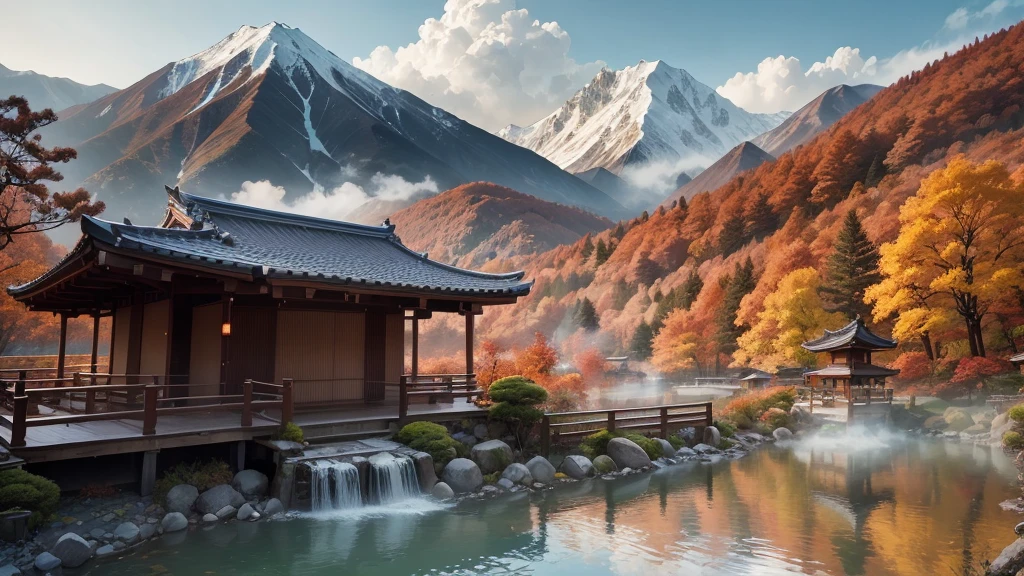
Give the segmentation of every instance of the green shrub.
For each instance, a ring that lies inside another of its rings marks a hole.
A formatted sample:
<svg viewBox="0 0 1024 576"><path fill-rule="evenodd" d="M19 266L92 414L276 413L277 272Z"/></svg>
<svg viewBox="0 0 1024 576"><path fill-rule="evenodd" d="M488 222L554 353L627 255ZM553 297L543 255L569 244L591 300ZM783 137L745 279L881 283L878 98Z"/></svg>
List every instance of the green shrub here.
<svg viewBox="0 0 1024 576"><path fill-rule="evenodd" d="M47 520L56 510L59 503L60 493L59 487L53 482L41 476L35 475L20 469L10 469L0 473L0 511L19 509L33 512L29 519L29 526L32 530Z"/></svg>
<svg viewBox="0 0 1024 576"><path fill-rule="evenodd" d="M611 439L620 437L628 439L640 446L652 460L662 456L663 452L660 443L656 440L637 433L630 433L610 432L606 430L602 430L584 438L579 448L583 454L592 460L598 456L607 454L607 446Z"/></svg>
<svg viewBox="0 0 1024 576"><path fill-rule="evenodd" d="M430 454L434 462L444 467L452 458L452 450L457 457L466 454L466 446L451 437L445 427L437 423L421 421L407 424L395 435L395 440L412 448Z"/></svg>
<svg viewBox="0 0 1024 576"><path fill-rule="evenodd" d="M647 437L637 433L627 433L619 435L635 443L642 448L651 460L655 460L663 455L663 451L659 442L655 439Z"/></svg>
<svg viewBox="0 0 1024 576"><path fill-rule="evenodd" d="M682 447L686 446L685 440L677 435L670 435L667 441L672 445L674 449L678 451Z"/></svg>
<svg viewBox="0 0 1024 576"><path fill-rule="evenodd" d="M737 430L737 426L732 423L728 421L722 420L717 420L712 423L719 431L721 436L724 438L729 438L735 435Z"/></svg>
<svg viewBox="0 0 1024 576"><path fill-rule="evenodd" d="M1016 431L1007 431L1002 438L1002 443L1004 447L1013 450L1024 450L1024 436Z"/></svg>
<svg viewBox="0 0 1024 576"><path fill-rule="evenodd" d="M1024 424L1024 404L1019 404L1012 407L1008 410L1008 415L1011 420L1018 424Z"/></svg>
<svg viewBox="0 0 1024 576"><path fill-rule="evenodd" d="M548 397L547 390L522 376L510 376L498 380L490 385L488 392L490 398L494 403L489 410L489 418L505 423L516 439L518 446L524 447L530 430L543 416L543 412L535 406L545 402Z"/></svg>
<svg viewBox="0 0 1024 576"><path fill-rule="evenodd" d="M482 476L484 483L489 485L494 484L499 480L501 476L501 472L496 472Z"/></svg>
<svg viewBox="0 0 1024 576"><path fill-rule="evenodd" d="M760 421L771 430L774 430L781 427L788 427L790 424L790 417L788 413L780 408L772 407L765 411L760 418Z"/></svg>
<svg viewBox="0 0 1024 576"><path fill-rule="evenodd" d="M279 429L277 435L277 439L282 440L300 443L304 443L304 432L298 425L293 422L288 422Z"/></svg>
<svg viewBox="0 0 1024 576"><path fill-rule="evenodd" d="M194 486L201 492L221 484L230 484L234 477L227 462L214 460L207 462L180 463L168 470L164 474L155 484L153 496L155 502L165 507L166 494L175 486L181 484L186 484Z"/></svg>

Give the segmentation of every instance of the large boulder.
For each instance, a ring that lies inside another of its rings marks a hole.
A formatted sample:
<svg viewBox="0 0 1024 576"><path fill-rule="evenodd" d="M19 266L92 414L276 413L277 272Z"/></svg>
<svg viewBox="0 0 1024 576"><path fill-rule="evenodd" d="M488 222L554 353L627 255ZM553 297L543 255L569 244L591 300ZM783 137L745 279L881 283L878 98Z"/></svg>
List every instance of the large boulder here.
<svg viewBox="0 0 1024 576"><path fill-rule="evenodd" d="M947 431L960 432L968 428L974 424L972 417L966 411L951 407L944 412L944 419L948 426Z"/></svg>
<svg viewBox="0 0 1024 576"><path fill-rule="evenodd" d="M554 467L547 459L542 456L536 456L525 464L535 482L549 484L554 481L556 471Z"/></svg>
<svg viewBox="0 0 1024 576"><path fill-rule="evenodd" d="M619 469L630 468L634 470L650 466L651 460L644 450L639 445L626 438L619 437L609 440L607 447L607 453L619 468Z"/></svg>
<svg viewBox="0 0 1024 576"><path fill-rule="evenodd" d="M593 475L595 471L592 463L587 457L580 455L567 455L564 459L561 465L561 471L571 478L579 480Z"/></svg>
<svg viewBox="0 0 1024 576"><path fill-rule="evenodd" d="M618 471L618 468L614 461L607 455L599 455L594 459L592 463L597 473L604 474Z"/></svg>
<svg viewBox="0 0 1024 576"><path fill-rule="evenodd" d="M669 458L674 457L676 450L669 441L661 438L656 438L656 440L662 448L662 452L664 457Z"/></svg>
<svg viewBox="0 0 1024 576"><path fill-rule="evenodd" d="M1014 425L1013 421L1009 419L1008 413L1003 413L998 415L992 420L991 427L990 439L994 441L1001 441L1005 432L1012 430Z"/></svg>
<svg viewBox="0 0 1024 576"><path fill-rule="evenodd" d="M1014 576L1019 570L1024 569L1024 539L1017 539L1003 550L996 559L992 561L987 570L986 574L994 576Z"/></svg>
<svg viewBox="0 0 1024 576"><path fill-rule="evenodd" d="M677 431L676 435L684 440L689 447L697 443L697 431L695 427L685 427Z"/></svg>
<svg viewBox="0 0 1024 576"><path fill-rule="evenodd" d="M773 436L776 441L786 441L792 439L793 433L788 429L784 427L779 427L772 432Z"/></svg>
<svg viewBox="0 0 1024 576"><path fill-rule="evenodd" d="M269 499L264 507L263 514L268 518L285 512L284 506L280 500L276 498Z"/></svg>
<svg viewBox="0 0 1024 576"><path fill-rule="evenodd" d="M704 428L703 439L703 443L715 447L719 446L721 442L721 435L719 430L714 426L708 426Z"/></svg>
<svg viewBox="0 0 1024 576"><path fill-rule="evenodd" d="M484 423L479 423L474 426L473 430L473 434L477 439L482 441L487 439L489 436L488 426Z"/></svg>
<svg viewBox="0 0 1024 576"><path fill-rule="evenodd" d="M188 526L188 520L181 512L170 512L165 515L161 521L161 526L165 534L166 533L176 532L186 529Z"/></svg>
<svg viewBox="0 0 1024 576"><path fill-rule="evenodd" d="M266 475L256 470L247 469L239 472L234 476L232 483L232 487L240 493L246 499L261 499L266 496L269 485L269 480Z"/></svg>
<svg viewBox="0 0 1024 576"><path fill-rule="evenodd" d="M483 475L480 468L474 461L464 458L455 458L446 465L442 474L442 480L456 493L461 493L472 492L483 486Z"/></svg>
<svg viewBox="0 0 1024 576"><path fill-rule="evenodd" d="M231 486L226 484L222 484L214 487L200 494L195 505L199 512L203 514L210 513L216 513L226 506L232 506L236 509L246 502L246 498Z"/></svg>
<svg viewBox="0 0 1024 576"><path fill-rule="evenodd" d="M510 447L504 442L500 440L489 440L474 445L471 450L471 457L478 465L483 474L489 474L502 471L513 461L513 453Z"/></svg>
<svg viewBox="0 0 1024 576"><path fill-rule="evenodd" d="M433 460L431 455L425 452L417 452L411 455L416 468L421 492L428 493L438 480L435 470Z"/></svg>
<svg viewBox="0 0 1024 576"><path fill-rule="evenodd" d="M118 525L113 532L114 536L119 540L129 544L133 544L139 539L140 533L140 528L132 522L125 522Z"/></svg>
<svg viewBox="0 0 1024 576"><path fill-rule="evenodd" d="M922 425L926 430L933 431L941 431L948 427L948 424L943 416L936 415L926 418Z"/></svg>
<svg viewBox="0 0 1024 576"><path fill-rule="evenodd" d="M187 484L180 484L173 487L166 495L166 510L172 512L179 512L186 515L190 513L199 495L198 489L194 486Z"/></svg>
<svg viewBox="0 0 1024 576"><path fill-rule="evenodd" d="M74 533L69 532L60 537L50 551L53 556L60 560L61 565L65 567L74 568L80 566L92 557L93 550L89 543L82 537Z"/></svg>
<svg viewBox="0 0 1024 576"><path fill-rule="evenodd" d="M518 463L514 463L507 466L503 472L501 478L506 479L515 484L519 484L525 486L533 485L534 479L529 469L526 465Z"/></svg>
<svg viewBox="0 0 1024 576"><path fill-rule="evenodd" d="M248 503L245 503L237 510L236 517L237 520L244 521L250 519L256 512L252 506Z"/></svg>
<svg viewBox="0 0 1024 576"><path fill-rule="evenodd" d="M434 498L440 501L446 501L454 498L454 492L450 486L444 482L436 482L430 491L430 495Z"/></svg>

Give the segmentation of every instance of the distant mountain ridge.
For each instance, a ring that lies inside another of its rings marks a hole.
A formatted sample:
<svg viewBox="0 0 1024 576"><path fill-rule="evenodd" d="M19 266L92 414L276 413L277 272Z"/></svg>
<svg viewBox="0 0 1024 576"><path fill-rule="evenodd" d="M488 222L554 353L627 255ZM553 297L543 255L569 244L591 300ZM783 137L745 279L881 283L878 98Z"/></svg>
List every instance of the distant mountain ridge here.
<svg viewBox="0 0 1024 576"><path fill-rule="evenodd" d="M688 201L700 193L714 190L724 185L741 173L757 167L766 162L774 161L775 157L750 142L743 142L736 147L694 178L682 186L661 203L667 207L682 198Z"/></svg>
<svg viewBox="0 0 1024 576"><path fill-rule="evenodd" d="M46 144L75 146L80 156L63 170L69 184L83 184L108 204L107 217L154 221L163 210L163 184L176 184L203 195L230 197L244 181L268 181L287 190L286 202L314 190L330 190L348 181L373 193L371 178L377 173L400 176L410 183L430 178L442 189L484 178L548 200L579 207L602 215L621 217L625 209L605 194L532 152L517 147L405 92L389 86L330 53L299 30L276 22L260 27L245 26L203 52L169 64L131 86L87 105L75 107L43 132Z"/></svg>
<svg viewBox="0 0 1024 576"><path fill-rule="evenodd" d="M870 84L863 84L855 86L840 85L826 91L794 113L776 128L758 136L751 141L764 151L777 157L783 153L807 142L828 128L846 114L878 93L884 87Z"/></svg>
<svg viewBox="0 0 1024 576"><path fill-rule="evenodd" d="M0 64L0 97L15 95L25 97L34 111L49 108L58 111L78 105L90 102L116 91L114 87L103 84L89 85L79 83L67 78L46 76L33 71L14 71Z"/></svg>

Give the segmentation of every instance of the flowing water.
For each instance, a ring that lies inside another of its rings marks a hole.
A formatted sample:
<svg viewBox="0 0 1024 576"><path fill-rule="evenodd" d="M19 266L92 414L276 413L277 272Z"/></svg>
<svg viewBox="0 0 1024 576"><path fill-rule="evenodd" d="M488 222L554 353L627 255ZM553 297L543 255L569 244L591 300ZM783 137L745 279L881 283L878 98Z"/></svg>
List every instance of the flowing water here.
<svg viewBox="0 0 1024 576"><path fill-rule="evenodd" d="M166 535L118 560L92 565L89 575L203 574L230 575L268 574L479 575L732 574L975 575L982 560L992 558L1014 538L1012 530L1019 516L999 509L999 502L1017 495L1015 465L996 448L861 433L838 438L818 437L786 446L766 446L739 460L680 464L649 474L568 484L537 494L517 493L445 507L416 496L393 505L373 505L284 521L222 524L208 529Z"/></svg>
<svg viewBox="0 0 1024 576"><path fill-rule="evenodd" d="M377 504L389 504L408 499L420 493L415 466L412 459L407 456L396 456L385 452L369 457L370 469L368 487L370 501Z"/></svg>
<svg viewBox="0 0 1024 576"><path fill-rule="evenodd" d="M306 464L310 469L310 495L312 512L323 512L346 508L355 508L362 504L361 486L358 469L350 463L339 462L334 460L313 460Z"/></svg>

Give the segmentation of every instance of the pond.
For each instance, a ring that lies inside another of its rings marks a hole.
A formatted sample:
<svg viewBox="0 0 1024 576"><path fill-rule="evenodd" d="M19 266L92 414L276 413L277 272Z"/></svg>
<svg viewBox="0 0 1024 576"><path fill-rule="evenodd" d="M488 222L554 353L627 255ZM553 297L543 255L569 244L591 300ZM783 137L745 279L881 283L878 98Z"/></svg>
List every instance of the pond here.
<svg viewBox="0 0 1024 576"><path fill-rule="evenodd" d="M868 574L976 574L981 561L992 558L1013 539L1012 529L1019 517L998 507L1000 502L1017 495L1015 466L999 449L934 440L857 434L851 437L815 437L787 446L766 446L739 460L675 465L653 473L567 484L545 492L512 494L445 507L418 498L387 509L361 509L329 516L270 522L228 524L160 537L121 559L92 565L88 575L201 574L231 575L270 574L479 575L488 574L578 575L625 574Z"/></svg>

